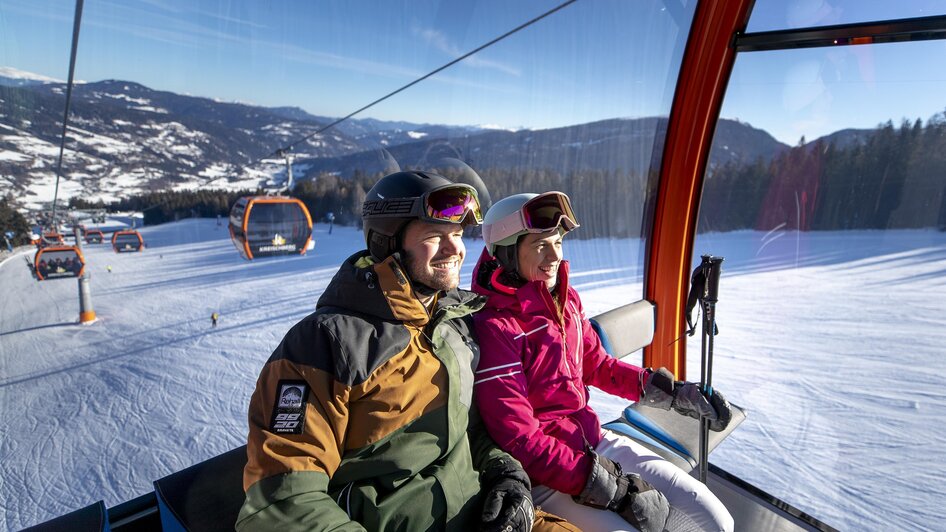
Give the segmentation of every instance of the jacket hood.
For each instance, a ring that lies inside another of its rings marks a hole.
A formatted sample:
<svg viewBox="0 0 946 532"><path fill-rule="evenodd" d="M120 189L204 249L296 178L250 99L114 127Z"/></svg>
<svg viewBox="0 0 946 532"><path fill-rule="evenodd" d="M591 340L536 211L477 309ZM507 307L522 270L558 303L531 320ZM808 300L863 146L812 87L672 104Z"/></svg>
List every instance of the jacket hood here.
<svg viewBox="0 0 946 532"><path fill-rule="evenodd" d="M533 314L544 312L546 308L546 298L543 293L548 294L548 289L543 281L530 281L518 288L499 284L497 271L502 268L498 261L484 249L474 269L471 291L488 297L486 308L508 309L514 312L522 312ZM558 286L557 291L561 297L567 297L569 290L568 278L569 266L568 261L563 260L560 264L557 275Z"/></svg>
<svg viewBox="0 0 946 532"><path fill-rule="evenodd" d="M400 321L420 327L425 326L432 318L421 302L399 260L400 255L395 253L379 263L375 261L367 250L361 250L345 260L317 302L316 310L330 307L357 312L387 320ZM454 289L438 293L437 308L461 305L472 305L474 311L482 306L481 298L471 292Z"/></svg>

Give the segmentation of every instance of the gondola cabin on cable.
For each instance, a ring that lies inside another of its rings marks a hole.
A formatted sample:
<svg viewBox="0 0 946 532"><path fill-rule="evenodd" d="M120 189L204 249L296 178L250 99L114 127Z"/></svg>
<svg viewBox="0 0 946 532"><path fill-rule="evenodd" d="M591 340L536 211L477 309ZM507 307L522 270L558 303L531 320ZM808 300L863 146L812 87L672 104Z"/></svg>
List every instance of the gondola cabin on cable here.
<svg viewBox="0 0 946 532"><path fill-rule="evenodd" d="M144 242L142 237L138 231L132 230L125 230L114 232L111 241L114 251L118 253L127 252L135 252L144 250Z"/></svg>
<svg viewBox="0 0 946 532"><path fill-rule="evenodd" d="M90 229L85 231L85 239L86 243L91 244L96 244L104 242L104 235L102 231L98 229Z"/></svg>
<svg viewBox="0 0 946 532"><path fill-rule="evenodd" d="M229 215L229 230L233 244L244 258L250 260L254 258L306 253L311 238L312 222L309 211L299 199L279 196L254 196L241 198L234 203Z"/></svg>
<svg viewBox="0 0 946 532"><path fill-rule="evenodd" d="M39 281L54 279L82 277L85 264L84 258L79 248L74 246L50 245L37 250L33 262L35 276Z"/></svg>
<svg viewBox="0 0 946 532"><path fill-rule="evenodd" d="M48 233L43 233L41 237L38 242L38 247L55 246L61 246L65 245L63 235L57 232L46 232Z"/></svg>

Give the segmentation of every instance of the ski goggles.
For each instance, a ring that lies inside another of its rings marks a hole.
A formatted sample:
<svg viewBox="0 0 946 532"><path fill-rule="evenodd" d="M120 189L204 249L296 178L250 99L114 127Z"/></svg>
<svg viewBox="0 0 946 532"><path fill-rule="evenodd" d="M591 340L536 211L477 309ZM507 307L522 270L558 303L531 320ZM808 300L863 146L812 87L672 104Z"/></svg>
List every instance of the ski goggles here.
<svg viewBox="0 0 946 532"><path fill-rule="evenodd" d="M475 189L469 185L461 184L453 184L424 193L418 198L394 198L377 201L366 202L363 213L367 217L379 217L416 218L427 221L453 223L463 223L471 213L476 225L481 224L483 219L482 212Z"/></svg>
<svg viewBox="0 0 946 532"><path fill-rule="evenodd" d="M422 196L422 204L424 208L424 218L429 220L456 223L460 223L466 218L468 213L472 213L477 225L481 224L483 219L482 212L475 189L467 185L454 185L432 191Z"/></svg>
<svg viewBox="0 0 946 532"><path fill-rule="evenodd" d="M484 239L488 242L498 242L515 235L523 233L545 233L561 226L566 233L580 226L567 195L561 192L551 191L539 195L529 200L516 212L489 226L484 228Z"/></svg>

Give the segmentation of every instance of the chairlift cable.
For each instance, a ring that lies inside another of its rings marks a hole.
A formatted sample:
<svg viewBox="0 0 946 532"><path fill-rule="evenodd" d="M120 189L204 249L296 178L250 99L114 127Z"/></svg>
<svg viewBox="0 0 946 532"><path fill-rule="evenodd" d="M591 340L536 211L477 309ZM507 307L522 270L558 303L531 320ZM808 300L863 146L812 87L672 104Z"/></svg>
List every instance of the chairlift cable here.
<svg viewBox="0 0 946 532"><path fill-rule="evenodd" d="M363 106L347 115L319 128L314 132L268 154L236 168L234 173L238 173L242 170L255 165L266 159L276 157L311 138L324 132L403 91L477 53L501 41L572 4L578 0L568 0L547 11L464 54L412 81ZM206 185L222 177L218 176L199 183L199 185ZM157 207L164 203L160 203L142 210L145 211Z"/></svg>
<svg viewBox="0 0 946 532"><path fill-rule="evenodd" d="M64 151L68 125L68 120L71 98L71 94L74 81L74 74L77 52L78 41L81 24L81 17L84 0L76 0L76 6L70 56L70 62L66 89L64 119L56 172L56 180L54 192L52 220L54 228L58 226L56 217L58 197L58 191L61 174Z"/></svg>

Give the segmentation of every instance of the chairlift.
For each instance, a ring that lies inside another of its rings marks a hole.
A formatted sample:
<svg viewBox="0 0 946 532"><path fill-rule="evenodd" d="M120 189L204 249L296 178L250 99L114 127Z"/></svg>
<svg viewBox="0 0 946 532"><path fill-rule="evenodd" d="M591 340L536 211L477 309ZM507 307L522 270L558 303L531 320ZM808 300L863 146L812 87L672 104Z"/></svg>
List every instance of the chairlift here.
<svg viewBox="0 0 946 532"><path fill-rule="evenodd" d="M126 252L135 252L142 251L144 247L144 240L138 231L134 230L124 230L113 233L111 241L112 246L115 252L119 253Z"/></svg>
<svg viewBox="0 0 946 532"><path fill-rule="evenodd" d="M85 239L86 243L92 244L96 244L104 242L104 235L102 231L98 229L89 229L85 231Z"/></svg>
<svg viewBox="0 0 946 532"><path fill-rule="evenodd" d="M44 280L81 277L84 271L85 262L82 254L77 246L49 245L39 249L34 257L33 266L37 280Z"/></svg>
<svg viewBox="0 0 946 532"><path fill-rule="evenodd" d="M281 196L249 196L238 199L231 209L229 217L229 229L232 242L243 258L250 260L254 258L295 254L305 254L311 238L312 220L309 212L303 202L296 198Z"/></svg>

